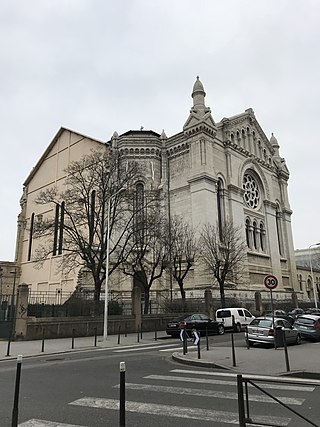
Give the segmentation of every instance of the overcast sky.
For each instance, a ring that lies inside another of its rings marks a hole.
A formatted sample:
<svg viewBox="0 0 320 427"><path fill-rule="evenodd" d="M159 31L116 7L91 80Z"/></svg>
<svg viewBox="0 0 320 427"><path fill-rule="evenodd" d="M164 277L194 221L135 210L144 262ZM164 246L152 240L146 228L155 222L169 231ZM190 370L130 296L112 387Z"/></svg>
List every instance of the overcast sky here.
<svg viewBox="0 0 320 427"><path fill-rule="evenodd" d="M17 216L24 181L61 126L104 141L108 141L115 130L119 133L142 127L161 133L163 128L168 136L180 132L192 105L191 92L198 74L207 92L206 101L216 122L252 107L260 124L269 138L273 131L279 143L281 156L285 158L290 171L289 190L295 248L304 248L320 241L319 150L318 124L320 113L320 2L316 0L103 0L0 0L0 121L1 149L0 186L1 216L0 260L14 261Z"/></svg>

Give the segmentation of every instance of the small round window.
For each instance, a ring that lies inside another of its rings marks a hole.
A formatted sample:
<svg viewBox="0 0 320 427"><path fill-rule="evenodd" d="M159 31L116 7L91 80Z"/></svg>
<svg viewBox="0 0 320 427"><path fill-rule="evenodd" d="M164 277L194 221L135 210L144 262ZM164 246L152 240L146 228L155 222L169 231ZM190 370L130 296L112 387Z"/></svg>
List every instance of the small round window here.
<svg viewBox="0 0 320 427"><path fill-rule="evenodd" d="M259 204L260 198L260 193L258 185L253 176L249 174L245 174L243 179L244 199L246 205L253 209L257 208Z"/></svg>

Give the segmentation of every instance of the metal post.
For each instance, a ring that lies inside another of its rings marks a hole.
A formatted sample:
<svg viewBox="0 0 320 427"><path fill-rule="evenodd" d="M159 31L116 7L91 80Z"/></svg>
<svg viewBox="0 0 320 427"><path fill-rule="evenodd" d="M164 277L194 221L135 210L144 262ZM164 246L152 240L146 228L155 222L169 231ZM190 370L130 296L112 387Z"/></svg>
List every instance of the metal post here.
<svg viewBox="0 0 320 427"><path fill-rule="evenodd" d="M209 345L208 332L208 328L206 328L206 348L207 352L209 349Z"/></svg>
<svg viewBox="0 0 320 427"><path fill-rule="evenodd" d="M127 337L127 322L125 322L125 337Z"/></svg>
<svg viewBox="0 0 320 427"><path fill-rule="evenodd" d="M110 197L108 198L107 209L107 223L106 244L106 261L105 265L106 269L105 286L105 291L104 312L104 341L108 340L107 339L108 331L107 332L108 326L108 290L109 268L109 262L110 240Z"/></svg>
<svg viewBox="0 0 320 427"><path fill-rule="evenodd" d="M13 427L17 427L18 425L18 411L19 395L20 385L21 371L22 355L18 355L17 359L16 380L15 385L14 402L12 414L12 422L11 426Z"/></svg>
<svg viewBox="0 0 320 427"><path fill-rule="evenodd" d="M248 328L246 325L245 330L246 343L247 349L251 349L250 348L248 337Z"/></svg>
<svg viewBox="0 0 320 427"><path fill-rule="evenodd" d="M140 329L140 334L141 340L143 338L142 333L142 324L141 322Z"/></svg>
<svg viewBox="0 0 320 427"><path fill-rule="evenodd" d="M94 330L94 345L96 348L97 344L97 327L95 327Z"/></svg>
<svg viewBox="0 0 320 427"><path fill-rule="evenodd" d="M287 345L285 333L284 329L282 332L283 332L283 341L285 357L286 367L287 372L290 372L290 368L289 361Z"/></svg>
<svg viewBox="0 0 320 427"><path fill-rule="evenodd" d="M71 348L74 349L74 345L75 333L75 329L72 329L72 344Z"/></svg>
<svg viewBox="0 0 320 427"><path fill-rule="evenodd" d="M8 338L7 351L6 357L7 355L7 357L10 356L10 352L11 338L11 333Z"/></svg>
<svg viewBox="0 0 320 427"><path fill-rule="evenodd" d="M154 338L156 342L157 340L157 329L155 329L155 337Z"/></svg>
<svg viewBox="0 0 320 427"><path fill-rule="evenodd" d="M234 335L235 334L231 333L231 337L232 349L232 353L233 367L236 367L236 361L235 352L234 339Z"/></svg>
<svg viewBox="0 0 320 427"><path fill-rule="evenodd" d="M244 396L243 389L243 381L242 376L243 375L239 374L237 376L237 381L238 401L238 405L239 423L239 427L246 427L245 416Z"/></svg>
<svg viewBox="0 0 320 427"><path fill-rule="evenodd" d="M119 326L118 331L118 344L120 344L120 338L121 326Z"/></svg>
<svg viewBox="0 0 320 427"><path fill-rule="evenodd" d="M45 332L45 328L43 328L42 331L42 341L41 352L44 352L44 346Z"/></svg>
<svg viewBox="0 0 320 427"><path fill-rule="evenodd" d="M199 359L201 359L200 346L200 337L199 340L197 344L198 358Z"/></svg>
<svg viewBox="0 0 320 427"><path fill-rule="evenodd" d="M120 412L120 421L119 426L121 427L125 427L125 372L126 368L125 366L125 362L120 362L120 400L119 404Z"/></svg>
<svg viewBox="0 0 320 427"><path fill-rule="evenodd" d="M137 337L137 341L139 344L140 340L140 337L139 328L138 326Z"/></svg>

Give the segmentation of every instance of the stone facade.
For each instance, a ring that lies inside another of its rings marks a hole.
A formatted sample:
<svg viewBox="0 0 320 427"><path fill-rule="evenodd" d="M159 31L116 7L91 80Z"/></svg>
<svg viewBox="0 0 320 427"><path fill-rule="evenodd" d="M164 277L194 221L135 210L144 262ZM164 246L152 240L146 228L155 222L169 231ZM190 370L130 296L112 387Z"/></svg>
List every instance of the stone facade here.
<svg viewBox="0 0 320 427"><path fill-rule="evenodd" d="M273 134L269 140L259 124L251 108L235 116L224 118L219 122L215 121L209 107L205 105L205 90L198 77L192 91L193 104L188 117L180 133L167 137L164 131L160 134L146 130L131 130L119 136L116 132L108 143L129 159L134 159L142 165L143 172L140 179L146 189L159 189L165 201L164 206L172 214L180 215L196 228L208 222L216 226L218 220L230 220L243 231L243 237L248 246L246 268L242 280L226 289L225 293L242 298L253 298L256 291L264 292L263 277L268 274L275 274L280 281L274 298L290 299L294 290L300 298L307 298L307 294L299 286L292 238L291 213L287 189L289 174L285 161L279 154L279 145ZM41 291L74 290L79 280L79 270L65 278L55 268L57 257L48 258L42 269L35 269L32 254L36 247L30 234L30 224L40 220L43 213L33 201L40 191L54 184L61 186L65 178L65 169L71 161L77 160L93 148L103 147L105 143L67 129L61 128L25 182L19 215L16 251L16 262L21 271L20 281L29 284L32 290ZM204 289L211 288L213 295L218 294L218 286L200 265L196 265L187 277L186 286L187 293L199 291L203 295ZM116 273L110 277L110 288L121 285L125 289L131 290L132 282L120 280ZM169 279L165 275L157 285L159 289L169 289Z"/></svg>

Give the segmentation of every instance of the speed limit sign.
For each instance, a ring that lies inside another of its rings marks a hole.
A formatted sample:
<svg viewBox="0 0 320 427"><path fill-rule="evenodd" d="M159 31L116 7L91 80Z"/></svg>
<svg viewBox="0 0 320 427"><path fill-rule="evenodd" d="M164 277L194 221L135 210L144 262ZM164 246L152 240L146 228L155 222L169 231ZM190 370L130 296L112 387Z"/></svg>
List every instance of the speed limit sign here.
<svg viewBox="0 0 320 427"><path fill-rule="evenodd" d="M272 275L266 275L264 279L264 284L268 289L272 290L276 288L278 284L278 280L276 276Z"/></svg>

